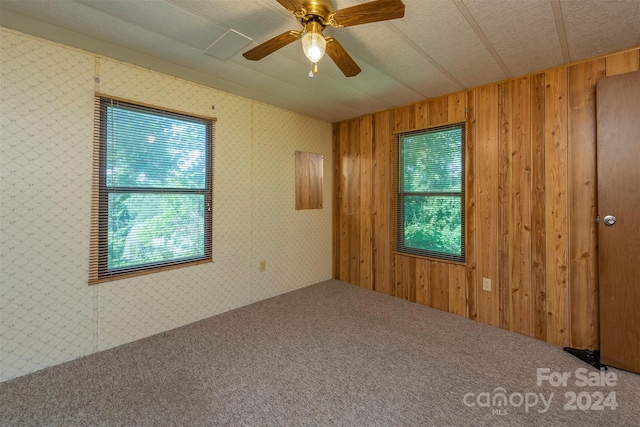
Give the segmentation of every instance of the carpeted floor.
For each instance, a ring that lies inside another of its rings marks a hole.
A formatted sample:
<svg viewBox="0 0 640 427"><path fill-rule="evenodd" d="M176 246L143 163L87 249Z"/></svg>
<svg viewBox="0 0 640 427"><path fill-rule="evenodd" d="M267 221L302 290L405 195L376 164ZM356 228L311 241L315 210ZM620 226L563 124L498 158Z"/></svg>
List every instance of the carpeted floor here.
<svg viewBox="0 0 640 427"><path fill-rule="evenodd" d="M613 369L608 370L608 384L602 384L600 373L556 346L333 280L330 280L167 332L0 384L0 420L3 426L77 425L140 426L423 426L439 425L640 426L640 375ZM538 384L537 369L547 369L547 379ZM570 373L565 386L555 382L563 372ZM582 377L590 374L590 383L581 387Z"/></svg>

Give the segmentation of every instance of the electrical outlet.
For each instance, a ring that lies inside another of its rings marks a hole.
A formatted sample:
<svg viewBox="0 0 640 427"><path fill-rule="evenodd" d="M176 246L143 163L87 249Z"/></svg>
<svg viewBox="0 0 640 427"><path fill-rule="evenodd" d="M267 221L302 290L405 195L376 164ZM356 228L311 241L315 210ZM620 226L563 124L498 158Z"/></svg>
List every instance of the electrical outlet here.
<svg viewBox="0 0 640 427"><path fill-rule="evenodd" d="M484 291L491 291L491 279L487 278L483 278L482 286Z"/></svg>
<svg viewBox="0 0 640 427"><path fill-rule="evenodd" d="M259 271L262 272L266 271L266 261L261 261L259 267Z"/></svg>

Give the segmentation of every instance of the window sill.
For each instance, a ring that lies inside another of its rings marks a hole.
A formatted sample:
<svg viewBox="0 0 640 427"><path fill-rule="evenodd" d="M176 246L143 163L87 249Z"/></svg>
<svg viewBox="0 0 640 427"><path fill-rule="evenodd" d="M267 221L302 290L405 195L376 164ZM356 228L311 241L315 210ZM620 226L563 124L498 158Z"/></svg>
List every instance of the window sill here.
<svg viewBox="0 0 640 427"><path fill-rule="evenodd" d="M436 262L465 266L467 265L466 261L462 262L462 261L447 260L433 257L423 256L404 252L396 251L392 251L392 255L398 255L431 261Z"/></svg>
<svg viewBox="0 0 640 427"><path fill-rule="evenodd" d="M93 285L115 281L140 276L166 271L197 265L211 263L214 261L211 259L205 259L178 264L160 267L152 268L145 270L137 271L129 273L117 274L110 276L88 281L89 286Z"/></svg>

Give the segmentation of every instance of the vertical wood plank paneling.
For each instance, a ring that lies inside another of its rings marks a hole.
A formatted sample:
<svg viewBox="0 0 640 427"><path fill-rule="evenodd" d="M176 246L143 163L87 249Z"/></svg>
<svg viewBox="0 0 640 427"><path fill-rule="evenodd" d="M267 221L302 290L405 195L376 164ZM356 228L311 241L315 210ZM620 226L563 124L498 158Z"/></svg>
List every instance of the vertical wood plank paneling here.
<svg viewBox="0 0 640 427"><path fill-rule="evenodd" d="M417 287L416 279L417 277L416 272L418 259L414 257L410 257L408 261L409 267L408 274L410 278L408 285L408 293L407 300L412 302L416 302L416 285Z"/></svg>
<svg viewBox="0 0 640 427"><path fill-rule="evenodd" d="M397 228L398 218L398 208L397 199L399 180L398 174L399 164L398 141L396 135L391 135L389 144L390 154L388 158L388 161L390 165L390 191L388 195L388 207L390 214L390 223L393 225L389 236L391 249L393 251L397 250L398 242L398 232Z"/></svg>
<svg viewBox="0 0 640 427"><path fill-rule="evenodd" d="M409 301L416 302L416 258L396 254L395 257L395 275L396 279L395 296Z"/></svg>
<svg viewBox="0 0 640 427"><path fill-rule="evenodd" d="M596 185L596 124L593 119L596 115L596 81L605 75L605 60L601 59L571 66L568 70L569 92L569 127L568 131L569 151L569 186L570 190L569 213L571 227L570 238L570 294L571 304L570 309L571 333L570 346L577 348L599 348L598 290L596 252L597 248L596 205L597 190Z"/></svg>
<svg viewBox="0 0 640 427"><path fill-rule="evenodd" d="M415 127L419 129L422 128L426 128L428 125L428 101L423 101L416 104L416 118Z"/></svg>
<svg viewBox="0 0 640 427"><path fill-rule="evenodd" d="M465 276L466 270L465 266L457 265L449 265L449 276L448 280L449 284L449 312L460 316L467 317L467 302L466 293L467 289Z"/></svg>
<svg viewBox="0 0 640 427"><path fill-rule="evenodd" d="M311 209L321 209L323 205L322 191L323 183L322 168L323 170L323 158L322 154L297 151L295 153L295 206L296 210Z"/></svg>
<svg viewBox="0 0 640 427"><path fill-rule="evenodd" d="M340 256L339 277L341 281L350 282L349 274L351 261L350 252L350 246L351 234L349 217L351 186L353 185L352 181L351 170L352 165L349 148L350 134L350 121L345 121L340 124L340 156L339 160L340 178L340 187L341 191L340 200L340 219L339 223L340 231Z"/></svg>
<svg viewBox="0 0 640 427"><path fill-rule="evenodd" d="M498 85L498 123L499 127L498 154L498 261L498 281L499 315L499 326L504 329L510 329L511 307L510 288L509 247L510 220L509 216L510 200L512 190L511 179L511 156L512 146L510 126L512 122L511 89L511 82L506 82Z"/></svg>
<svg viewBox="0 0 640 427"><path fill-rule="evenodd" d="M394 257L394 296L403 299L407 299L408 291L408 284L410 279L408 276L408 270L407 257L395 254Z"/></svg>
<svg viewBox="0 0 640 427"><path fill-rule="evenodd" d="M367 115L359 119L360 137L360 144L359 148L360 156L360 226L361 230L360 237L360 272L359 285L364 288L369 289L373 289L373 266L372 213L372 194L373 188L372 184L373 150L373 116Z"/></svg>
<svg viewBox="0 0 640 427"><path fill-rule="evenodd" d="M611 76L640 70L640 50L636 49L631 51L617 54L606 57L606 76Z"/></svg>
<svg viewBox="0 0 640 427"><path fill-rule="evenodd" d="M413 104L335 125L334 146L334 276L346 281L531 336L557 344L583 348L598 348L598 309L595 216L595 117L593 88L601 76L634 71L640 68L639 49L628 52ZM396 254L396 177L397 148L393 132L458 121L466 117L467 127L465 153L466 208L465 213L466 266L462 266ZM492 292L482 291L482 276L492 279Z"/></svg>
<svg viewBox="0 0 640 427"><path fill-rule="evenodd" d="M465 179L466 183L465 194L465 208L466 212L465 219L465 244L466 260L467 312L468 317L473 320L477 320L477 259L476 226L477 220L476 197L476 151L475 147L476 141L476 98L475 91L468 91L466 95L467 115L467 119L465 145Z"/></svg>
<svg viewBox="0 0 640 427"><path fill-rule="evenodd" d="M451 123L452 122L463 122L466 117L465 111L466 105L466 98L464 92L458 92L447 97L448 101L447 121Z"/></svg>
<svg viewBox="0 0 640 427"><path fill-rule="evenodd" d="M546 273L548 322L547 329L547 341L559 345L569 345L570 329L569 321L568 256L568 187L567 122L568 118L567 89L567 69L563 68L546 72L545 111L545 153L547 164L545 176L546 184L546 200L547 204L546 215L547 230L546 253L548 261Z"/></svg>
<svg viewBox="0 0 640 427"><path fill-rule="evenodd" d="M450 266L453 267L453 265L446 263L434 261L430 263L429 270L429 284L430 306L443 311L449 311L449 270Z"/></svg>
<svg viewBox="0 0 640 427"><path fill-rule="evenodd" d="M429 284L430 276L430 261L423 259L416 259L416 302L423 305L428 306L432 306L431 301Z"/></svg>
<svg viewBox="0 0 640 427"><path fill-rule="evenodd" d="M478 283L484 278L492 279L492 291L478 290L478 320L499 327L499 292L500 286L498 272L498 138L498 86L494 85L481 88L477 90L478 98L476 102L479 110L484 113L477 117L476 141L477 171L477 226L476 230L477 234L476 246L478 265Z"/></svg>
<svg viewBox="0 0 640 427"><path fill-rule="evenodd" d="M395 229L392 220L392 212L395 208L390 201L394 199L392 177L395 173L391 159L393 139L392 132L391 113L387 111L376 114L374 118L375 125L373 139L374 143L373 188L373 221L374 280L374 289L388 295L393 295L394 272L392 268L393 262L392 252L393 248L391 235Z"/></svg>
<svg viewBox="0 0 640 427"><path fill-rule="evenodd" d="M311 153L304 152L301 157L303 173L302 180L302 204L304 208L308 209L312 207L313 203L312 201L314 197L313 195L314 191L312 183L312 173L313 169L312 164L313 162Z"/></svg>
<svg viewBox="0 0 640 427"><path fill-rule="evenodd" d="M531 81L532 98L531 100L532 144L532 228L531 232L532 238L532 284L534 291L534 337L543 340L547 340L547 318L546 303L547 299L546 280L546 191L545 178L546 174L545 151L545 73L532 76Z"/></svg>
<svg viewBox="0 0 640 427"><path fill-rule="evenodd" d="M295 164L296 168L295 172L296 186L296 209L309 209L309 193L310 189L309 180L309 170L308 166L309 162L309 153L305 152L295 151Z"/></svg>
<svg viewBox="0 0 640 427"><path fill-rule="evenodd" d="M512 91L513 97L511 167L512 171L512 182L510 206L509 236L510 270L510 286L508 291L511 299L511 305L510 330L533 337L533 290L531 278L531 219L532 215L531 206L532 182L531 139L531 82L529 76L512 82Z"/></svg>
<svg viewBox="0 0 640 427"><path fill-rule="evenodd" d="M342 190L341 187L341 176L340 129L340 123L333 123L332 128L332 156L333 160L332 169L332 255L332 278L336 279L340 279L340 211Z"/></svg>
<svg viewBox="0 0 640 427"><path fill-rule="evenodd" d="M314 153L310 153L309 172L310 172L309 181L310 192L309 197L309 204L314 209L323 209L323 183L324 157L322 154Z"/></svg>
<svg viewBox="0 0 640 427"><path fill-rule="evenodd" d="M428 125L433 126L448 123L448 118L449 96L444 96L428 101Z"/></svg>
<svg viewBox="0 0 640 427"><path fill-rule="evenodd" d="M394 128L395 132L399 132L416 129L416 104L411 105L402 107L394 109L394 119L395 123Z"/></svg>
<svg viewBox="0 0 640 427"><path fill-rule="evenodd" d="M354 119L350 121L349 142L350 182L348 198L349 202L349 214L348 212L350 234L349 239L349 254L350 258L349 273L349 283L359 285L360 277L360 237L361 233L360 222L360 197L361 193L360 180L360 123L359 119Z"/></svg>

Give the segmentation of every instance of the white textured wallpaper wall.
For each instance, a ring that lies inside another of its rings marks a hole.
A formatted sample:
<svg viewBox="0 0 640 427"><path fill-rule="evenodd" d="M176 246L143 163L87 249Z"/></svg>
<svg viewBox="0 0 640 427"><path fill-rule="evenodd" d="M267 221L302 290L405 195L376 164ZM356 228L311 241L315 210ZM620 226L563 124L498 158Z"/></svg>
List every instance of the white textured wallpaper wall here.
<svg viewBox="0 0 640 427"><path fill-rule="evenodd" d="M0 41L0 381L6 380L211 316L238 307L331 278L331 124L234 95L2 28ZM94 91L162 107L217 117L214 174L213 247L214 263L195 266L92 286L87 286L89 242ZM324 210L295 211L294 151L299 150L324 154ZM259 273L258 266L265 259L268 270Z"/></svg>

